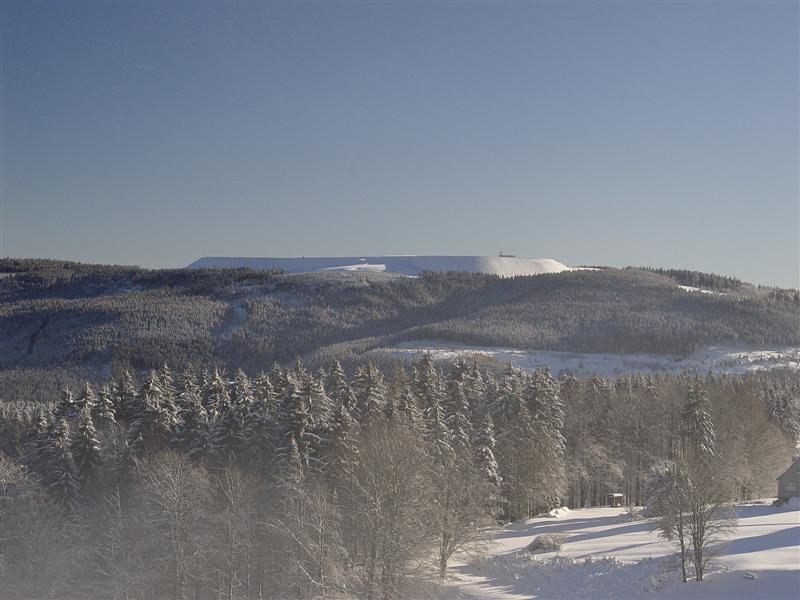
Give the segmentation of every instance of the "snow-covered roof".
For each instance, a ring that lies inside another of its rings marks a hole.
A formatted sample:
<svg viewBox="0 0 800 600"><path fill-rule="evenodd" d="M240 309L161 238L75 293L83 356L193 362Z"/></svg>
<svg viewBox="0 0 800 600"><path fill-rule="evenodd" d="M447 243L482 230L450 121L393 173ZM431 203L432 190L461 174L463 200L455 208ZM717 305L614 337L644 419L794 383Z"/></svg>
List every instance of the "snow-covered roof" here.
<svg viewBox="0 0 800 600"><path fill-rule="evenodd" d="M792 472L796 473L800 471L800 467L796 468L796 467L800 461L800 456L797 456L793 461L789 467L780 475L775 479L779 480L787 475L792 473Z"/></svg>

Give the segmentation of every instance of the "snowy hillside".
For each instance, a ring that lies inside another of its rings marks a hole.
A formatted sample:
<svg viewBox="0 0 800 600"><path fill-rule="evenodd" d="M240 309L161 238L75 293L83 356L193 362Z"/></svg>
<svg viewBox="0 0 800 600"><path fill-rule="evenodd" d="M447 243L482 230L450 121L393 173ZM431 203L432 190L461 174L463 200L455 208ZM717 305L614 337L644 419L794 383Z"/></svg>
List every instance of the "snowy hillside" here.
<svg viewBox="0 0 800 600"><path fill-rule="evenodd" d="M333 271L387 272L411 276L417 275L423 271L457 271L486 273L507 277L559 272L569 270L567 266L555 260L505 256L488 257L476 256L424 256L408 255L404 256L319 257L277 258L223 257L203 257L191 264L186 268L248 268L263 269L278 268L291 273Z"/></svg>
<svg viewBox="0 0 800 600"><path fill-rule="evenodd" d="M800 347L779 347L763 349L723 346L710 347L684 357L639 353L624 354L564 352L467 345L437 341L408 341L389 347L372 350L369 355L380 355L412 361L417 360L425 353L429 353L435 360L451 362L461 357L494 361L500 364L509 364L524 370L533 370L546 367L554 374L570 373L579 376L590 376L594 374L611 378L624 373L679 372L683 371L701 373L711 372L741 374L745 372L785 368L793 370L800 370Z"/></svg>
<svg viewBox="0 0 800 600"><path fill-rule="evenodd" d="M494 544L487 557L452 565L449 574L454 585L448 598L454 600L492 599L501 600L588 598L608 600L661 599L780 599L797 598L800 591L800 504L777 508L770 506L770 499L761 504L745 504L737 506L738 526L729 539L721 544L718 561L705 581L682 583L675 559L675 548L658 537L647 520L630 522L623 518L621 509L595 508L570 511L556 517L540 517L513 524L493 534ZM542 534L560 534L564 536L561 551L532 554L524 550L534 537Z"/></svg>

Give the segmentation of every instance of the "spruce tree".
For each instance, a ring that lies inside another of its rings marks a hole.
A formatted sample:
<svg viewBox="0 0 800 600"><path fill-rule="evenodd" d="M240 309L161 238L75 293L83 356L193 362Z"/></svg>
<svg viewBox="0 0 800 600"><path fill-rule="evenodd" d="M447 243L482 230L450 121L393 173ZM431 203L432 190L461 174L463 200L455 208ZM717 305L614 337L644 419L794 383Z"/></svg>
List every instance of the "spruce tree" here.
<svg viewBox="0 0 800 600"><path fill-rule="evenodd" d="M269 374L263 373L256 378L253 389L255 405L254 409L257 414L268 417L272 415L277 407L277 401L278 395L274 388Z"/></svg>
<svg viewBox="0 0 800 600"><path fill-rule="evenodd" d="M292 381L296 384L306 381L310 378L310 374L305 368L299 356L295 359L295 363L292 368L288 371L287 376L288 380Z"/></svg>
<svg viewBox="0 0 800 600"><path fill-rule="evenodd" d="M45 475L48 471L50 460L50 451L51 429L53 426L51 422L51 414L43 408L39 408L36 420L35 432L33 436L33 441L31 454L27 462L30 468L41 475Z"/></svg>
<svg viewBox="0 0 800 600"><path fill-rule="evenodd" d="M488 484L490 492L486 500L487 506L492 513L496 509L500 501L500 487L502 480L499 467L494 454L496 444L494 436L494 428L489 411L483 411L476 428L472 446L472 457L473 463L478 472L480 478Z"/></svg>
<svg viewBox="0 0 800 600"><path fill-rule="evenodd" d="M313 431L313 424L307 401L307 397L302 388L290 379L285 392L285 397L277 416L278 441L276 445L275 456L279 463L285 465L287 461L291 459L292 443L297 452L301 463L305 468L310 464L315 453L318 438Z"/></svg>
<svg viewBox="0 0 800 600"><path fill-rule="evenodd" d="M521 376L517 371L509 367L506 371L502 383L499 383L494 400L491 406L493 421L496 425L499 432L506 432L513 428L516 423L522 407L524 403Z"/></svg>
<svg viewBox="0 0 800 600"><path fill-rule="evenodd" d="M452 436L445 422L445 416L437 396L433 396L430 401L425 411L424 417L425 425L425 436L431 448L431 454L435 464L442 466L450 465L456 456L451 444Z"/></svg>
<svg viewBox="0 0 800 600"><path fill-rule="evenodd" d="M328 371L325 383L325 388L333 407L343 404L351 414L355 405L355 398L343 368L340 362L336 360Z"/></svg>
<svg viewBox="0 0 800 600"><path fill-rule="evenodd" d="M183 450L192 461L199 461L207 455L211 436L208 418L199 394L199 390L184 389L181 393L181 410L178 423L176 426L172 445Z"/></svg>
<svg viewBox="0 0 800 600"><path fill-rule="evenodd" d="M226 405L230 398L226 383L219 369L215 369L213 373L208 379L202 390L202 403L210 421L216 420L219 405Z"/></svg>
<svg viewBox="0 0 800 600"><path fill-rule="evenodd" d="M92 419L91 406L87 403L83 407L77 421L75 432L71 445L72 453L80 482L84 488L95 478L103 460L99 439Z"/></svg>
<svg viewBox="0 0 800 600"><path fill-rule="evenodd" d="M157 373L159 386L162 392L165 401L175 402L177 398L177 390L174 377L171 370L165 362Z"/></svg>
<svg viewBox="0 0 800 600"><path fill-rule="evenodd" d="M89 407L90 411L94 410L94 408L97 402L97 398L90 384L86 382L81 392L75 402L77 412L75 418L80 414L84 407Z"/></svg>
<svg viewBox="0 0 800 600"><path fill-rule="evenodd" d="M331 423L330 435L323 443L324 454L326 461L326 467L332 472L334 477L341 479L345 479L346 474L352 473L358 462L358 424L350 414L345 404L341 403L334 408Z"/></svg>
<svg viewBox="0 0 800 600"><path fill-rule="evenodd" d="M482 415L488 410L490 399L488 392L487 383L476 364L474 362L469 370L468 385L465 389L465 393L467 397L467 403L470 408L470 417L473 427L477 427L482 419Z"/></svg>
<svg viewBox="0 0 800 600"><path fill-rule="evenodd" d="M231 390L231 401L241 415L246 418L250 414L253 409L254 397L253 387L251 381L242 369L238 369L234 378Z"/></svg>
<svg viewBox="0 0 800 600"><path fill-rule="evenodd" d="M102 386L98 394L97 401L92 410L92 416L97 429L102 432L109 432L116 423L116 419L114 407L114 393L112 388L107 384Z"/></svg>
<svg viewBox="0 0 800 600"><path fill-rule="evenodd" d="M309 408L314 425L315 430L319 436L325 436L330 428L333 408L331 400L327 394L324 384L324 373L319 374L321 375L310 381L309 398Z"/></svg>
<svg viewBox="0 0 800 600"><path fill-rule="evenodd" d="M304 459L303 454L293 435L289 433L285 441L285 451L281 454L282 458L279 464L281 483L290 493L295 492L291 496L291 501L296 500L294 494L300 493L305 474L305 470L308 464Z"/></svg>
<svg viewBox="0 0 800 600"><path fill-rule="evenodd" d="M151 372L137 396L136 409L134 413L130 415L131 424L128 430L128 437L132 451L137 452L149 451L157 452L167 448L172 440L177 418L171 412L163 407L163 393L159 385L159 378L155 372Z"/></svg>
<svg viewBox="0 0 800 600"><path fill-rule="evenodd" d="M70 390L64 388L61 399L55 406L53 414L53 420L57 422L66 419L73 420L77 418L79 411L78 405L76 403Z"/></svg>
<svg viewBox="0 0 800 600"><path fill-rule="evenodd" d="M422 425L422 416L410 384L405 381L402 386L398 391L394 407L394 411L398 418L410 426L414 429L419 429Z"/></svg>
<svg viewBox="0 0 800 600"><path fill-rule="evenodd" d="M114 409L116 420L125 426L133 420L133 415L139 412L136 383L129 371L124 370L115 384L113 389L114 393Z"/></svg>
<svg viewBox="0 0 800 600"><path fill-rule="evenodd" d="M220 464L226 464L234 462L241 456L245 448L246 439L245 434L245 427L242 416L242 405L234 398L223 397L217 404L217 411L211 430L210 452Z"/></svg>
<svg viewBox="0 0 800 600"><path fill-rule="evenodd" d="M383 414L386 397L386 387L381 373L372 363L368 362L357 370L353 383L353 387L357 403L357 412L360 422L365 423L371 419Z"/></svg>
<svg viewBox="0 0 800 600"><path fill-rule="evenodd" d="M681 414L684 435L689 452L698 454L704 457L709 457L714 455L716 444L716 437L711 412L710 402L704 390L697 383L689 385L685 402L682 407Z"/></svg>
<svg viewBox="0 0 800 600"><path fill-rule="evenodd" d="M270 381L277 398L281 398L284 396L288 382L288 377L286 372L278 363L274 363L270 371L269 376Z"/></svg>
<svg viewBox="0 0 800 600"><path fill-rule="evenodd" d="M468 416L469 412L462 382L457 380L450 380L448 387L448 400L446 412L446 422L451 434L451 443L454 450L461 455L468 455L470 447L471 433L471 424Z"/></svg>
<svg viewBox="0 0 800 600"><path fill-rule="evenodd" d="M433 363L430 353L424 353L419 362L415 365L414 372L414 384L416 395L420 402L424 413L428 413L434 403L441 403L440 379L437 371Z"/></svg>
<svg viewBox="0 0 800 600"><path fill-rule="evenodd" d="M476 430L472 445L474 463L484 480L493 485L499 485L502 479L499 473L499 468L494 455L496 443L494 435L494 429L491 417L488 413L484 413Z"/></svg>
<svg viewBox="0 0 800 600"><path fill-rule="evenodd" d="M51 427L46 481L49 492L54 500L57 507L63 512L68 514L74 512L79 508L81 500L81 487L79 475L71 449L71 436L69 420L62 418Z"/></svg>
<svg viewBox="0 0 800 600"><path fill-rule="evenodd" d="M189 365L183 372L180 379L180 384L176 387L175 404L177 412L177 420L179 421L183 418L182 416L190 403L201 398L202 390L198 382L194 369Z"/></svg>

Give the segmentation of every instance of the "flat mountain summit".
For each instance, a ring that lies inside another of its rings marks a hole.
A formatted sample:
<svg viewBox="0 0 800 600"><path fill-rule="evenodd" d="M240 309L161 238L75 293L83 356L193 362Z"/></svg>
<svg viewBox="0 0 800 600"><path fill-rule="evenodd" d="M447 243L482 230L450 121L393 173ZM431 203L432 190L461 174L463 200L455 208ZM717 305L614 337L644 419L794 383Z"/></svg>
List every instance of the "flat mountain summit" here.
<svg viewBox="0 0 800 600"><path fill-rule="evenodd" d="M202 257L186 267L191 269L212 268L216 269L225 268L279 269L291 273L297 273L331 271L383 272L414 276L424 271L444 272L455 271L492 274L507 277L533 275L545 273L557 273L570 270L568 266L554 259L519 257L500 254L500 256L441 256L401 255L334 257L261 258L253 257Z"/></svg>

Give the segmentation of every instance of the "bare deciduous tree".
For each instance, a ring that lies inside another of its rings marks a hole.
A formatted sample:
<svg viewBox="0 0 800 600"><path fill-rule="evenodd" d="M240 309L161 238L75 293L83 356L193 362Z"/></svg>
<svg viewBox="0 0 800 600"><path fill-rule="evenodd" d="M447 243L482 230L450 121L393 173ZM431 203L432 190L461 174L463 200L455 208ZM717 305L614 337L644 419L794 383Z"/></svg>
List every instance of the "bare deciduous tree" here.
<svg viewBox="0 0 800 600"><path fill-rule="evenodd" d="M183 456L172 452L156 454L139 465L139 474L143 484L145 499L149 506L146 515L146 523L157 539L163 542L167 556L169 587L173 600L183 599L187 577L197 567L197 560L203 548L206 512L208 508L210 485L206 473Z"/></svg>

